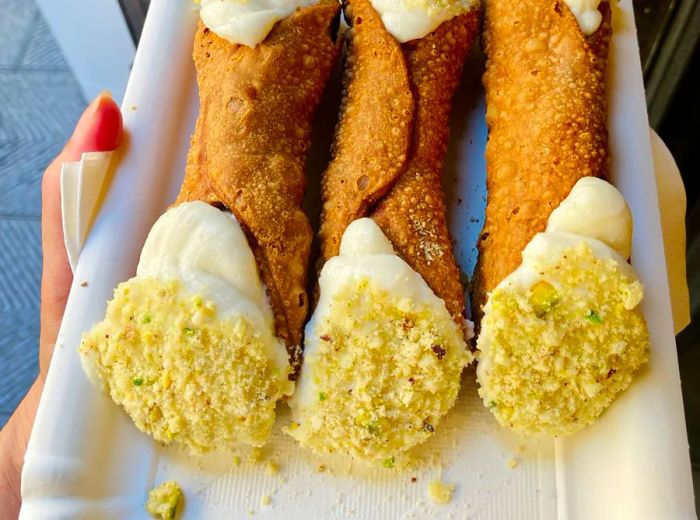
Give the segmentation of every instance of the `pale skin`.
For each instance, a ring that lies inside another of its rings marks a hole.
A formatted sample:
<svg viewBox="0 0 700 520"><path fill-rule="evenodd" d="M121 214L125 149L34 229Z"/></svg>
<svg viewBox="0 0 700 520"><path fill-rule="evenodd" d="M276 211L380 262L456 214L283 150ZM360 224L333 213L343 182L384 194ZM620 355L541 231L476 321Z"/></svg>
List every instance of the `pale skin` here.
<svg viewBox="0 0 700 520"><path fill-rule="evenodd" d="M63 150L47 168L42 179L42 240L43 262L41 293L39 353L39 374L24 398L0 433L0 518L5 519L17 518L21 504L20 479L24 456L39 402L73 278L64 246L61 219L60 184L60 171L62 162L78 160L84 152L114 150L119 145L122 135L122 120L119 108L108 93L103 93L88 106L78 122L74 132Z"/></svg>

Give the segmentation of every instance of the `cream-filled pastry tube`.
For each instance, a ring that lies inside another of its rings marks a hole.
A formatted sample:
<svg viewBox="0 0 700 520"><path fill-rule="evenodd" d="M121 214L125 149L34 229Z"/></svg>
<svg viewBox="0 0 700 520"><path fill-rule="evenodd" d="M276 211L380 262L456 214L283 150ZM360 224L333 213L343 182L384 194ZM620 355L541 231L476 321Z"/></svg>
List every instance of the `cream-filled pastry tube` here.
<svg viewBox="0 0 700 520"><path fill-rule="evenodd" d="M486 150L487 178L487 202L484 226L479 243L479 258L474 280L473 305L477 322L488 293L519 265L523 249L535 234L544 230L550 214L561 202L580 178L587 176L606 178L608 171L608 148L605 73L611 29L611 7L608 2L592 2L584 0L536 0L529 2L514 0L490 0L485 4L484 45L487 63L483 80L486 93L486 118L489 134ZM599 14L598 24L581 25L576 15L584 22L595 17L593 11Z"/></svg>
<svg viewBox="0 0 700 520"><path fill-rule="evenodd" d="M440 177L448 136L448 121L452 97L458 85L465 57L478 31L479 7L477 2L465 0L418 1L394 0L351 0L344 5L345 16L351 27L347 33L347 55L343 98L332 152L333 158L321 181L323 202L320 235L323 262L337 254L342 236L348 225L357 218L372 217L391 241L398 254L408 262L446 304L456 321L463 321L464 299L446 220ZM404 20L406 32L393 33L384 24L387 15L409 9L422 12L424 24L415 28L409 16Z"/></svg>
<svg viewBox="0 0 700 520"><path fill-rule="evenodd" d="M648 360L649 337L640 306L644 289L628 261L632 231L632 218L622 195L606 181L592 177L583 177L574 187L569 195L550 216L546 231L536 234L524 249L521 264L493 289L485 306L477 343L479 395L501 424L525 434L543 433L552 436L569 435L592 423L631 382L634 375Z"/></svg>
<svg viewBox="0 0 700 520"><path fill-rule="evenodd" d="M648 333L639 307L644 290L627 262L631 249L632 220L622 195L604 180L608 172L608 145L605 77L612 13L610 2L595 0L537 0L526 3L510 0L488 0L483 34L488 64L484 75L489 135L486 152L487 174L487 204L473 289L473 307L480 331L477 339L479 392L500 423L526 434L543 433L556 436L573 433L594 421L631 382L634 373L648 360Z"/></svg>
<svg viewBox="0 0 700 520"><path fill-rule="evenodd" d="M447 138L451 99L459 81L464 59L478 31L479 6L467 0L422 1L386 0L348 0L343 9L349 25L343 99L330 164L322 179L323 203L320 232L323 266L319 280L319 303L305 332L305 359L299 382L300 393L291 400L293 422L288 430L302 445L320 453L338 453L390 466L404 452L429 437L455 401L463 368L471 359L465 340L471 337L471 324L464 318L464 294L448 231L440 179Z"/></svg>
<svg viewBox="0 0 700 520"><path fill-rule="evenodd" d="M194 55L200 98L200 112L192 139L184 180L177 201L202 200L230 210L246 229L275 314L277 334L285 340L295 366L300 358L301 331L307 313L306 276L312 233L308 220L301 208L306 179L304 173L306 153L310 145L311 123L329 75L339 53L339 42L335 42L339 8L333 0L322 0L312 5L299 8L273 26L263 41L252 47L230 43L228 33L221 37L202 23L195 38Z"/></svg>
<svg viewBox="0 0 700 520"><path fill-rule="evenodd" d="M340 49L336 37L340 7L331 0L279 2L272 0L251 0L243 5L236 2L212 2L204 1L194 47L201 109L192 140L183 184L175 205L155 223L143 249L136 276L120 285L108 307L105 319L84 335L80 350L87 374L127 412L138 427L162 443L176 442L195 452L233 449L241 443L260 447L270 435L278 399L292 393L299 358L302 327L307 311L306 274L311 238L310 226L300 207L305 185L304 166L313 116Z"/></svg>

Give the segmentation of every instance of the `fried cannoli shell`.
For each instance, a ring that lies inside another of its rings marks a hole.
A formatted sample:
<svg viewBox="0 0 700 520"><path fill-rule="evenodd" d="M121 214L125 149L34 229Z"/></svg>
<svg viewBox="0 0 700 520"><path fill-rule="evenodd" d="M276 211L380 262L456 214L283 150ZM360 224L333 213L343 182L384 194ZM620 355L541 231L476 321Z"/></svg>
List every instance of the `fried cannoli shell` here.
<svg viewBox="0 0 700 520"><path fill-rule="evenodd" d="M392 243L397 253L423 277L436 294L445 301L449 311L460 325L464 325L464 295L447 225L440 175L448 138L448 121L452 97L460 79L464 60L478 30L478 11L473 11L444 22L437 30L423 38L400 44L384 27L381 19L368 0L349 0L345 5L345 16L350 25L343 104L334 142L333 159L323 178L323 209L320 233L323 261L337 254L342 233L354 219L369 216L375 220Z"/></svg>
<svg viewBox="0 0 700 520"><path fill-rule="evenodd" d="M489 292L521 263L521 251L535 234L544 230L550 214L568 194L576 182L583 176L607 177L608 147L605 81L605 72L611 29L611 6L605 1L599 6L604 19L598 30L588 37L583 34L578 23L562 0L489 0L486 4L484 39L487 63L483 81L485 86L489 135L486 151L487 173L487 202L485 222L479 244L479 261L475 274L473 299L478 316Z"/></svg>
<svg viewBox="0 0 700 520"><path fill-rule="evenodd" d="M348 225L358 218L366 216L371 209L389 190L405 169L412 135L414 104L406 61L400 44L384 27L380 17L368 0L349 0L344 6L344 15L350 26L346 33L347 42L342 101L332 149L332 160L322 179L322 196L323 200L320 231L322 262L338 254L341 238Z"/></svg>
<svg viewBox="0 0 700 520"><path fill-rule="evenodd" d="M298 362L303 322L307 312L306 276L312 233L308 220L300 208L305 187L304 162L310 143L310 126L327 80L339 53L339 45L336 41L339 7L334 0L322 0L319 4L301 9L276 24L265 40L254 48L233 44L219 37L201 24L195 39L194 54L200 97L200 112L192 139L185 176L177 202L200 200L229 209L245 229L274 310L277 335L285 340L294 364Z"/></svg>
<svg viewBox="0 0 700 520"><path fill-rule="evenodd" d="M381 201L371 216L391 241L398 254L421 275L438 297L444 300L449 311L458 323L464 324L464 293L460 280L460 273L454 257L451 237L447 225L445 204L441 184L441 174L449 133L448 122L452 97L459 83L465 58L479 30L479 11L473 10L441 24L436 31L420 39L402 44L416 101L416 110L411 151L405 170L391 190ZM441 50L437 57L433 53L436 48Z"/></svg>

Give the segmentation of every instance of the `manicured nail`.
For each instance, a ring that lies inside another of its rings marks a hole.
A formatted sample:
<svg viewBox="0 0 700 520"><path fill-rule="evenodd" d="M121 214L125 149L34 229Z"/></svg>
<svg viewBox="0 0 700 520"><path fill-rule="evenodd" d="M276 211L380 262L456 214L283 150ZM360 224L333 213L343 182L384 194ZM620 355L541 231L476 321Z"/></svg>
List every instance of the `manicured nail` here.
<svg viewBox="0 0 700 520"><path fill-rule="evenodd" d="M93 102L93 111L92 115L94 132L94 145L95 151L107 151L115 149L118 145L121 139L122 127L122 120L120 110L109 91L103 90Z"/></svg>
<svg viewBox="0 0 700 520"><path fill-rule="evenodd" d="M90 104L86 109L77 124L74 132L66 148L68 160L78 160L83 152L96 151L112 151L120 144L122 133L122 119L120 111L110 92L105 90L100 93Z"/></svg>
<svg viewBox="0 0 700 520"><path fill-rule="evenodd" d="M95 99L91 103L93 110L97 110L107 102L114 102L114 98L109 90L102 90Z"/></svg>

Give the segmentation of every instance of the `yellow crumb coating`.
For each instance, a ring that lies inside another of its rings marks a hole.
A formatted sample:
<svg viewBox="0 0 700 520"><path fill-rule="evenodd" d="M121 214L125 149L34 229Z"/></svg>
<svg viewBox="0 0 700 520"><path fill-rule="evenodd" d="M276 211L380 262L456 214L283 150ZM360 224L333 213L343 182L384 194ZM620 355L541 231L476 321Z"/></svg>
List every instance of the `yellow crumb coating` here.
<svg viewBox="0 0 700 520"><path fill-rule="evenodd" d="M629 386L636 371L648 361L649 336L644 319L638 306L643 296L643 285L628 275L616 259L596 256L588 244L582 242L563 251L560 257L539 273L540 278L528 287L518 283L503 282L491 293L482 323L482 331L477 343L479 394L501 424L525 434L543 433L553 436L572 434L594 421L611 403L615 396Z"/></svg>
<svg viewBox="0 0 700 520"><path fill-rule="evenodd" d="M446 504L450 502L455 488L455 484L447 484L438 479L434 479L429 482L427 489L427 494L431 501L436 504Z"/></svg>
<svg viewBox="0 0 700 520"><path fill-rule="evenodd" d="M179 504L182 498L182 492L180 487L176 481L171 480L164 482L150 491L145 506L146 511L152 516L164 520L172 520L175 518Z"/></svg>
<svg viewBox="0 0 700 520"><path fill-rule="evenodd" d="M235 313L219 316L215 304L189 292L177 281L162 281L150 278L134 278L117 286L113 300L109 302L105 319L85 334L79 348L87 372L132 419L137 427L163 443L177 442L195 452L214 450L230 451L239 443L261 446L269 436L275 417L275 403L281 396L292 392L293 384L288 380L289 366L276 366L259 332L246 317Z"/></svg>
<svg viewBox="0 0 700 520"><path fill-rule="evenodd" d="M304 383L311 387L299 388L293 405L294 421L286 431L303 445L318 453L338 453L355 457L368 462L379 462L388 468L394 467L396 456L427 439L435 430L441 419L454 404L459 390L462 369L473 359L462 338L461 330L446 310L438 312L428 304L394 296L367 277L344 282L329 303L329 308L307 332Z"/></svg>

